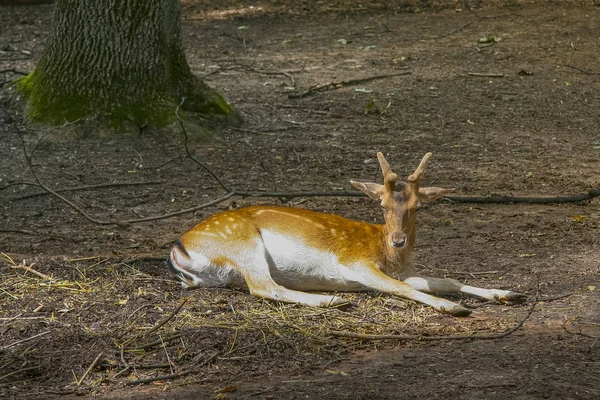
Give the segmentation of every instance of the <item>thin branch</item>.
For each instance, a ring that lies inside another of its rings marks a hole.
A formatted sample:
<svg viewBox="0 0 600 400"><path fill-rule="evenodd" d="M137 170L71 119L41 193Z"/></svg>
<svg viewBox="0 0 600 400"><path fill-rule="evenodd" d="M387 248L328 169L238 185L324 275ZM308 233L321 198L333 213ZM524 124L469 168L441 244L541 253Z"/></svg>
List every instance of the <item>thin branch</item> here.
<svg viewBox="0 0 600 400"><path fill-rule="evenodd" d="M0 377L0 381L13 375L31 370L37 369L38 367L39 366L34 366L32 367L24 368L11 372Z"/></svg>
<svg viewBox="0 0 600 400"><path fill-rule="evenodd" d="M2 350L6 350L7 349L23 343L37 338L45 335L51 333L51 331L47 331L40 333L30 337L14 342L8 345L2 347Z"/></svg>
<svg viewBox="0 0 600 400"><path fill-rule="evenodd" d="M500 339L508 336L520 329L532 314L538 302L538 296L537 295L527 314L518 324L502 333L466 335L447 336L433 336L411 335L379 334L365 334L343 331L330 331L330 335L338 337L345 337L366 340L388 340L411 341L430 341L453 340L487 340Z"/></svg>
<svg viewBox="0 0 600 400"><path fill-rule="evenodd" d="M22 133L16 122L13 124L20 140L22 147L29 169L37 183L40 187L70 206L84 217L84 218L93 223L101 225L107 225L117 223L112 221L102 221L94 218L89 215L82 210L76 205L67 199L45 185L41 181L37 175L34 170L32 161L30 156L27 151L25 141L23 137ZM1 107L4 113L9 117L11 117L7 110L2 106Z"/></svg>
<svg viewBox="0 0 600 400"><path fill-rule="evenodd" d="M332 90L354 85L368 82L376 80L388 78L398 76L411 74L410 70L397 73L373 76L369 77L336 82L332 82L314 86L303 92L290 94L289 93L288 98L292 99L301 98L308 96L314 93L319 91Z"/></svg>
<svg viewBox="0 0 600 400"><path fill-rule="evenodd" d="M30 266L18 264L12 266L12 268L17 269L23 269L27 272L29 272L43 279L48 280L52 280L53 278L37 271L32 268L34 264L31 264Z"/></svg>
<svg viewBox="0 0 600 400"><path fill-rule="evenodd" d="M213 354L203 360L204 361L194 368L193 369L183 370L177 373L152 377L130 381L124 383L129 386L151 383L156 381L169 380L173 380L200 371L203 367L207 365L215 359L219 353L215 351Z"/></svg>
<svg viewBox="0 0 600 400"><path fill-rule="evenodd" d="M500 78L504 77L504 74L492 73L480 73L470 72L466 75L477 77L487 77Z"/></svg>
<svg viewBox="0 0 600 400"><path fill-rule="evenodd" d="M355 191L343 191L321 192L317 191L297 192L254 192L234 191L234 195L242 197L269 197L287 199L292 199L300 197L368 197L361 192Z"/></svg>
<svg viewBox="0 0 600 400"><path fill-rule="evenodd" d="M89 367L82 376L76 383L77 386L80 386L84 379L94 367L95 367L103 353L101 351Z"/></svg>
<svg viewBox="0 0 600 400"><path fill-rule="evenodd" d="M447 37L452 35L466 28L471 25L472 25L473 22L469 22L465 24L446 34L438 36L424 38L424 40L435 40Z"/></svg>
<svg viewBox="0 0 600 400"><path fill-rule="evenodd" d="M181 309L189 299L189 298L185 297L180 303L169 315L157 324L152 328L145 332L144 333L143 335L146 336L153 332L154 332L171 320L174 317L178 314Z"/></svg>
<svg viewBox="0 0 600 400"><path fill-rule="evenodd" d="M111 223L119 225L125 225L158 220L165 219L180 215L197 211L225 201L236 195L235 191L233 191L219 198L214 200L191 208L183 209L178 211L157 216L135 219L125 220Z"/></svg>
<svg viewBox="0 0 600 400"><path fill-rule="evenodd" d="M200 161L193 157L189 150L188 145L188 136L187 131L181 118L179 114L179 109L181 105L186 101L184 97L181 102L177 107L175 111L175 114L178 120L183 133L184 133L184 148L186 152L188 158L189 158L193 161L199 165L212 176L225 191L232 192L210 168Z"/></svg>
<svg viewBox="0 0 600 400"><path fill-rule="evenodd" d="M565 293L565 294L547 297L541 297L539 298L539 302L548 302L558 300L572 296L574 293L572 290L571 292Z"/></svg>
<svg viewBox="0 0 600 400"><path fill-rule="evenodd" d="M150 185L163 184L165 181L146 181L142 182L132 182L112 183L92 185L87 185L70 188L59 189L55 190L56 193L60 193L69 192L90 190L97 189L120 187L135 186ZM21 196L10 199L10 201L17 201L35 197L49 195L52 193L44 192L37 192L30 194ZM26 185L31 185L40 187L40 185L33 183L22 183Z"/></svg>
<svg viewBox="0 0 600 400"><path fill-rule="evenodd" d="M166 317L154 326L151 328L127 340L123 347L130 343L131 343L141 337L147 336L151 333L154 332L171 320L181 309L185 303L190 299L185 297L176 308Z"/></svg>
<svg viewBox="0 0 600 400"><path fill-rule="evenodd" d="M588 75L600 75L600 72L597 72L585 70L571 65L565 64L559 64L559 65L573 69Z"/></svg>
<svg viewBox="0 0 600 400"><path fill-rule="evenodd" d="M583 194L567 196L545 197L524 197L514 196L494 195L482 197L456 196L446 196L445 199L452 202L463 203L496 204L510 204L514 203L535 204L554 204L578 202L592 199L596 197L600 196L600 188L596 188L588 191L587 193Z"/></svg>
<svg viewBox="0 0 600 400"><path fill-rule="evenodd" d="M147 349L155 346L160 345L164 346L165 343L179 338L183 336L181 333L177 333L164 339L160 339L144 345L136 348L130 349L130 350L134 351L141 350L145 350Z"/></svg>

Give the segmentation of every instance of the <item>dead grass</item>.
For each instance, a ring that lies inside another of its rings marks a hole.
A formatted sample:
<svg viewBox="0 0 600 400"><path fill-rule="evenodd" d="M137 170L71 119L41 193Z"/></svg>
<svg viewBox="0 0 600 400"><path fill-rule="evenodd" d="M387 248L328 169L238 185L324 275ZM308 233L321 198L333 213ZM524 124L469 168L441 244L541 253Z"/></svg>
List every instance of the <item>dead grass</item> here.
<svg viewBox="0 0 600 400"><path fill-rule="evenodd" d="M18 262L4 254L0 271L0 333L4 339L0 354L0 386L9 391L20 390L33 379L46 381L55 393L99 392L105 385L118 386L146 383L182 385L193 382L225 383L236 379L242 370L248 380L267 371L287 372L292 375L306 372L310 368L323 368L344 358L352 350L415 344L390 341L379 343L332 336L331 331L348 331L367 334L411 334L424 336L469 334L502 331L514 321L494 317L502 306L492 306L473 318L459 319L441 315L426 307L378 293L343 293L352 305L345 309L330 308L324 309L269 302L254 298L242 290L213 289L182 292L161 263L139 262L135 264L122 263L112 259L92 258L73 260L56 259Z"/></svg>

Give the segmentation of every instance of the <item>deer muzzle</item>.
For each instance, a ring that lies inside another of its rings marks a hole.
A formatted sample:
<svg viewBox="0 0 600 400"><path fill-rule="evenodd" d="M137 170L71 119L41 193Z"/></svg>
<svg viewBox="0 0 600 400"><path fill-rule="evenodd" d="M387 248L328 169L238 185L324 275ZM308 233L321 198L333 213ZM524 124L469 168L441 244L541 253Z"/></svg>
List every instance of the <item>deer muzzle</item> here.
<svg viewBox="0 0 600 400"><path fill-rule="evenodd" d="M390 243L393 247L397 248L401 248L405 246L407 243L407 235L402 232L395 232L390 235Z"/></svg>

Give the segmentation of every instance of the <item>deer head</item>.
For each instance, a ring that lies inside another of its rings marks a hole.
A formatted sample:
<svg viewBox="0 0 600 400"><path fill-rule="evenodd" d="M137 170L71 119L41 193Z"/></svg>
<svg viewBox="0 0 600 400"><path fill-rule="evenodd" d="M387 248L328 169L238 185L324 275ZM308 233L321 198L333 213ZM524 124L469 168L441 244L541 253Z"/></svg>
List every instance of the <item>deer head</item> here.
<svg viewBox="0 0 600 400"><path fill-rule="evenodd" d="M372 199L380 201L384 213L386 242L389 248L401 250L414 243L416 218L420 203L433 201L447 194L455 191L455 189L445 189L434 187L420 188L421 180L428 161L433 153L428 153L424 156L416 170L408 178L408 183L398 181L398 176L393 171L381 152L377 154L384 180L384 185L368 182L359 182L351 181L352 185L366 194Z"/></svg>

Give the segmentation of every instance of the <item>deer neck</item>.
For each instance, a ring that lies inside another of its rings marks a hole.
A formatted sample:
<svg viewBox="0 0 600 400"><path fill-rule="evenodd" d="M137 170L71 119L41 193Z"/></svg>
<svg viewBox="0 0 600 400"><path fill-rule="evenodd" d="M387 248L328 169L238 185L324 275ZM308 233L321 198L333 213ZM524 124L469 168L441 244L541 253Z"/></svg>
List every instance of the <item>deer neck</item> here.
<svg viewBox="0 0 600 400"><path fill-rule="evenodd" d="M392 275L401 275L406 269L412 267L413 259L412 253L415 240L415 230L413 229L407 234L408 238L407 243L404 247L398 248L391 245L388 238L390 231L386 224L381 225L382 233L382 250L383 262L381 266L382 272Z"/></svg>

